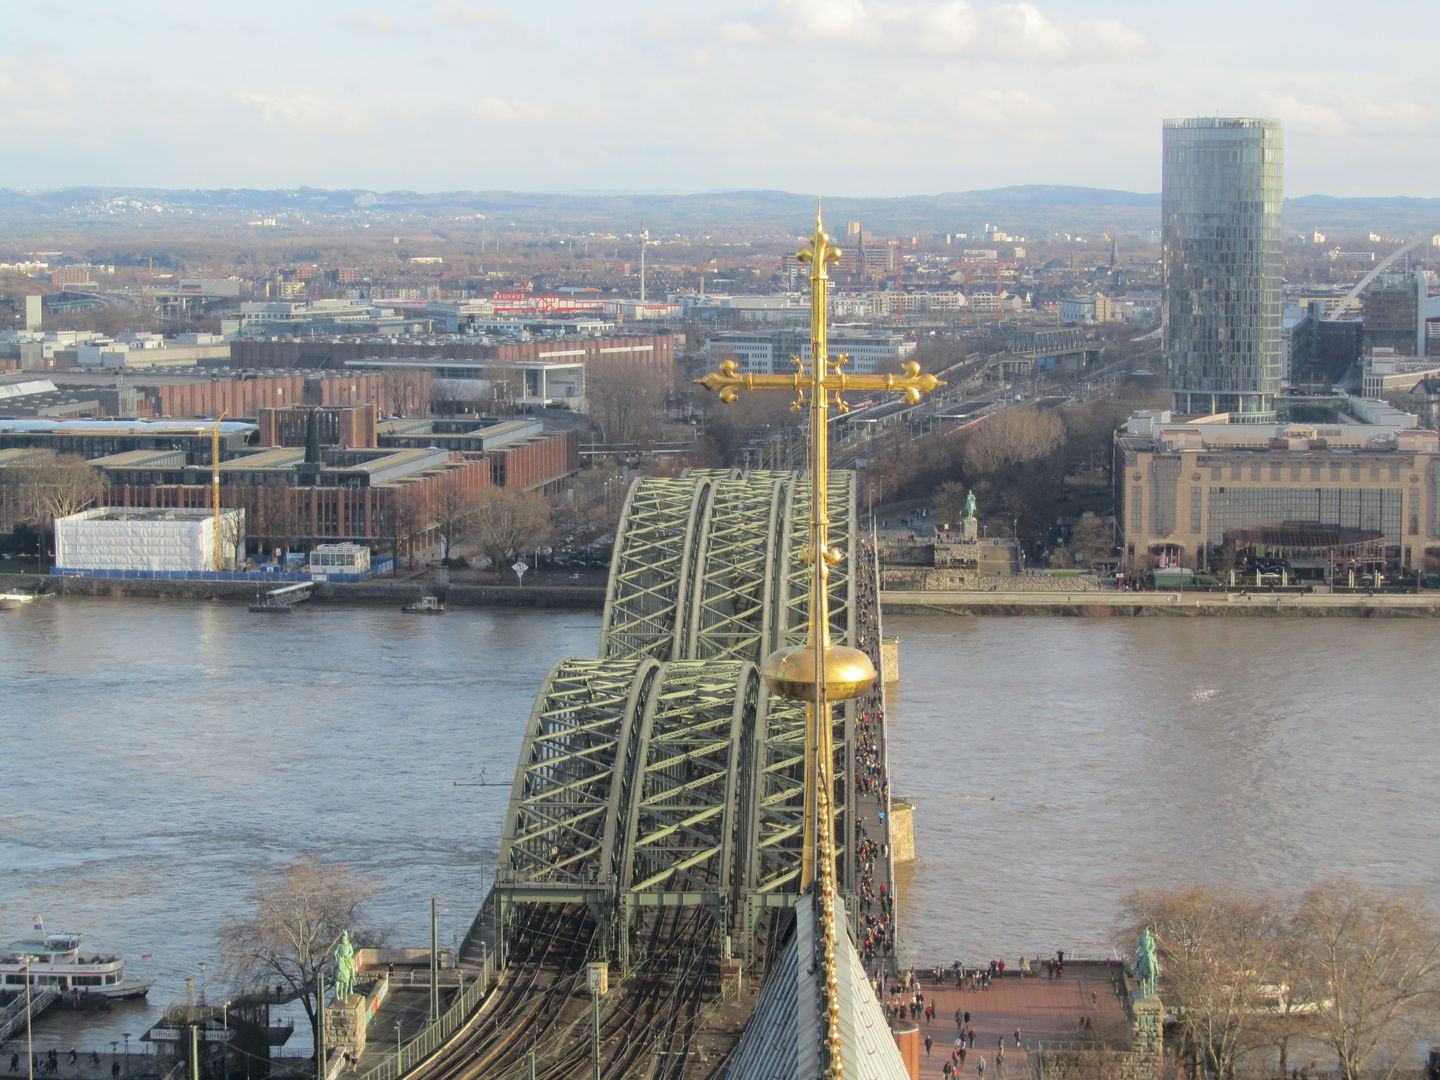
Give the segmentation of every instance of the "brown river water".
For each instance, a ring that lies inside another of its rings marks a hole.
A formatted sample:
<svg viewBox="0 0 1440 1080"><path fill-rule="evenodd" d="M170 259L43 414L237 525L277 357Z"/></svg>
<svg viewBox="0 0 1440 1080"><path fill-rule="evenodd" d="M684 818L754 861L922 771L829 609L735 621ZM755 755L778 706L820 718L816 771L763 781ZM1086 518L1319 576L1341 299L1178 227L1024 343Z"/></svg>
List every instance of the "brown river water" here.
<svg viewBox="0 0 1440 1080"><path fill-rule="evenodd" d="M37 1046L99 1046L145 1030L189 979L216 995L214 934L226 911L241 910L255 874L305 851L358 867L384 882L373 916L405 944L427 942L429 896L438 895L442 943L463 935L494 864L509 788L454 786L453 781L511 779L533 696L557 659L594 655L599 621L595 613L454 611L437 620L387 610L311 607L284 618L250 616L241 605L63 599L0 616L0 939L20 937L39 913L50 930L80 930L88 946L123 950L130 973L158 979L148 999L91 1018L51 1013L36 1028ZM1436 894L1440 868L1433 804L1440 785L1440 741L1430 669L1440 631L1431 621L982 618L887 618L885 632L901 637L902 683L890 693L893 792L915 797L917 861L900 872L902 950L924 963L1042 954L1107 955L1118 900L1129 888L1198 881L1285 892L1335 874Z"/></svg>

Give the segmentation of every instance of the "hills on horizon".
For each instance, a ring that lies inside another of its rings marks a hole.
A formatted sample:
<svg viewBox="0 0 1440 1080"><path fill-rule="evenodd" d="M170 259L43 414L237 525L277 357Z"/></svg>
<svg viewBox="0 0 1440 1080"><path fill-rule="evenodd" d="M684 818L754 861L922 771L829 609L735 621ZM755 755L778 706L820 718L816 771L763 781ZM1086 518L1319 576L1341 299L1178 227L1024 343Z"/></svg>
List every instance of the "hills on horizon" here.
<svg viewBox="0 0 1440 1080"><path fill-rule="evenodd" d="M689 230L798 233L814 213L815 196L775 190L728 190L690 193L465 191L424 193L408 191L377 192L364 189L158 189L120 186L67 188L47 191L0 189L0 226L23 230L46 225L124 226L146 216L170 224L169 215L244 225L250 217L290 216L312 225L378 224L405 221L434 227L537 231L584 231L598 228L637 231L642 217L653 231ZM842 221L861 221L867 233L967 232L974 237L986 223L1039 240L1044 232L1110 229L1133 231L1159 227L1160 194L1066 185L1033 184L928 195L889 197L825 196L825 215L833 233ZM1406 234L1440 227L1440 199L1309 195L1285 200L1286 231L1367 229ZM144 203L111 213L112 199ZM164 214L147 208L162 205Z"/></svg>

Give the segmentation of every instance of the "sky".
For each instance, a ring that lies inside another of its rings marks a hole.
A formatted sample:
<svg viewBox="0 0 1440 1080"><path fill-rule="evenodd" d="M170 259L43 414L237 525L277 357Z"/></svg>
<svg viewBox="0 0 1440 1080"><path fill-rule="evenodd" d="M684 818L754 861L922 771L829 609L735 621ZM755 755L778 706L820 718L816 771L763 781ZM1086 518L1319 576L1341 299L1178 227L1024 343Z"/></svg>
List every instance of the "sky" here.
<svg viewBox="0 0 1440 1080"><path fill-rule="evenodd" d="M152 0L0 0L0 188L128 186L670 192L761 189L857 196L932 194L1024 184L1070 184L1151 192L1159 190L1161 119L1216 114L1278 117L1286 126L1286 195L1440 197L1440 72L1430 56L1440 37L1440 4L1430 0L1308 0L1038 0L1030 4L973 0L536 0L522 4L467 0L159 2Z"/></svg>

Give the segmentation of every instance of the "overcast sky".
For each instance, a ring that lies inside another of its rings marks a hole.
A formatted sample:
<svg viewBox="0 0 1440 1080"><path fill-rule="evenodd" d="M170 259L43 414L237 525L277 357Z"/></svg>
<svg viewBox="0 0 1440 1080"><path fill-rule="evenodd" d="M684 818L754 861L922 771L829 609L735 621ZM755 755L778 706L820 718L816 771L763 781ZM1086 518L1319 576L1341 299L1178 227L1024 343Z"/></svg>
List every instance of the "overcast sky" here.
<svg viewBox="0 0 1440 1080"><path fill-rule="evenodd" d="M1324 0L1037 0L1035 4L955 0L543 0L530 2L314 0L162 3L145 0L0 1L0 187L123 185L164 187L301 186L418 190L661 191L766 188L845 195L929 194L1017 184L1052 183L1157 191L1161 118L1202 114L1277 116L1286 126L1286 194L1440 196L1440 1L1380 0L1342 5Z"/></svg>

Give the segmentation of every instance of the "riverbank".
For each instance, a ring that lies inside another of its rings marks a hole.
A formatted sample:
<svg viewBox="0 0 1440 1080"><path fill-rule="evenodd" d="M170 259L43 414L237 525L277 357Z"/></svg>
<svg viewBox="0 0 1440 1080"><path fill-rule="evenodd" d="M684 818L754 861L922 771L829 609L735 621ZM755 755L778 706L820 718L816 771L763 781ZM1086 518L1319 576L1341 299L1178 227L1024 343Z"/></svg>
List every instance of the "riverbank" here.
<svg viewBox="0 0 1440 1080"><path fill-rule="evenodd" d="M1440 594L1329 594L1152 592L1052 591L889 591L880 593L884 615L952 614L957 615L1108 617L1114 616L1239 617L1302 617L1427 618L1440 616Z"/></svg>
<svg viewBox="0 0 1440 1080"><path fill-rule="evenodd" d="M535 585L515 586L470 585L436 586L433 581L371 581L353 583L315 582L310 603L379 606L405 606L427 595L439 595L447 606L534 609L601 610L604 605L604 587ZM0 591L33 592L42 585L48 594L119 598L246 601L254 602L257 596L256 584L242 581L184 581L141 579L118 579L0 574Z"/></svg>

